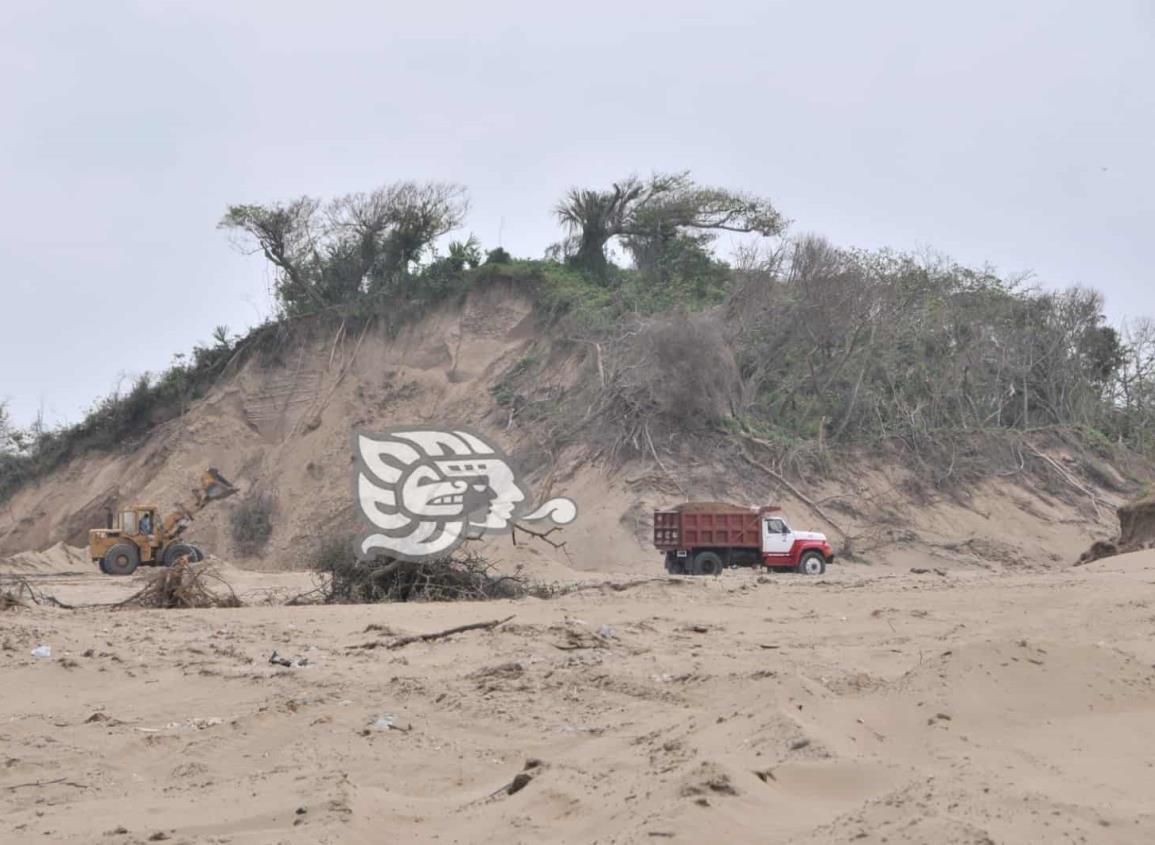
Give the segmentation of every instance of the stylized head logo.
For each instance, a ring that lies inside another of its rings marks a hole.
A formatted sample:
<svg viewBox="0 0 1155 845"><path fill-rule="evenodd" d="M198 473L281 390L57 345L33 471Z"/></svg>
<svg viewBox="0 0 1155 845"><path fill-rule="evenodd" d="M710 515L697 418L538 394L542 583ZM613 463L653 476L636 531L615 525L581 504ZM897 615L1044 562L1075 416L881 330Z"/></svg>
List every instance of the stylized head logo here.
<svg viewBox="0 0 1155 845"><path fill-rule="evenodd" d="M574 502L567 498L553 498L531 512L526 512L525 497L506 456L479 436L464 430L446 431L407 427L382 434L356 433L354 437L358 468L357 495L362 512L373 528L358 540L358 555L365 559L379 549L394 557L415 560L445 555L470 537L507 528L512 520L529 522L549 519L558 525L571 523L578 513Z"/></svg>

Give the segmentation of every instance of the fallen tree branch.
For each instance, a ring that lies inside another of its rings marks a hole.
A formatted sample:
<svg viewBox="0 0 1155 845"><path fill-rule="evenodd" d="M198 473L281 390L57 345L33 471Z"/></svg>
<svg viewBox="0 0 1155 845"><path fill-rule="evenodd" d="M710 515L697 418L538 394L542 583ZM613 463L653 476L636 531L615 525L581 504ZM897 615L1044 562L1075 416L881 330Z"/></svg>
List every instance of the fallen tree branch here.
<svg viewBox="0 0 1155 845"><path fill-rule="evenodd" d="M502 619L464 625L432 633L408 636L397 639L387 645L387 649L397 649L416 642L427 642L442 639L456 634L473 630L491 630L513 619L513 615Z"/></svg>
<svg viewBox="0 0 1155 845"><path fill-rule="evenodd" d="M14 605L27 607L25 597L37 605L45 605L67 610L76 610L78 607L61 601L54 596L34 587L28 579L22 576L0 578L0 584L10 582L15 584L15 592L8 588L2 592ZM82 605L79 607L100 607L105 605Z"/></svg>
<svg viewBox="0 0 1155 845"><path fill-rule="evenodd" d="M557 542L550 539L550 535L557 531L561 530L561 526L555 524L545 531L537 531L515 522L511 521L510 526L511 541L514 546L518 545L515 531L519 530L535 538L542 540L556 550L561 550L572 565L573 560L566 545L566 541Z"/></svg>
<svg viewBox="0 0 1155 845"><path fill-rule="evenodd" d="M302 592L288 599L284 603L285 606L298 606L324 603L328 591L326 586L322 584L308 591Z"/></svg>
<svg viewBox="0 0 1155 845"><path fill-rule="evenodd" d="M599 342L582 338L577 340L588 344L594 348L596 356L596 365L600 384L602 388L606 388L606 375L604 366L602 349Z"/></svg>
<svg viewBox="0 0 1155 845"><path fill-rule="evenodd" d="M12 791L23 788L34 787L40 787L49 785L60 784L82 789L87 788L84 784L77 783L69 780L65 777L55 779L46 781L38 781L21 783L4 787L6 789Z"/></svg>
<svg viewBox="0 0 1155 845"><path fill-rule="evenodd" d="M653 583L667 584L671 583L680 585L690 583L687 579L663 577L653 577L636 579L624 582L618 582L606 581L594 583L577 585L565 591L566 594L570 593L591 590L608 590L620 592L640 586Z"/></svg>
<svg viewBox="0 0 1155 845"><path fill-rule="evenodd" d="M362 330L358 339L354 346L350 359L341 366L334 381L325 397L318 403L316 399L307 406L305 412L300 415L283 444L296 435L299 428L314 417L315 413L314 409L323 409L328 405L355 360L367 333L374 321L371 317L366 323ZM341 327L344 328L344 320Z"/></svg>
<svg viewBox="0 0 1155 845"><path fill-rule="evenodd" d="M1025 444L1029 450L1048 464L1072 487L1086 495L1090 500L1098 519L1102 519L1102 513L1100 509L1098 499L1093 491L1082 484L1053 458L1045 454L1032 444L1024 440Z"/></svg>
<svg viewBox="0 0 1155 845"><path fill-rule="evenodd" d="M564 550L566 544L565 540L559 543L549 539L549 536L556 531L560 530L560 526L554 525L545 531L541 532L533 530L515 522L510 521L511 541L514 546L517 546L516 530L520 530L529 535L542 540L552 547L556 549Z"/></svg>
<svg viewBox="0 0 1155 845"><path fill-rule="evenodd" d="M744 458L754 467L763 471L773 478L795 497L810 508L833 528L841 534L845 542L851 542L851 537L822 507L800 491L778 472L764 463L757 460L751 456L743 448L742 453ZM750 435L742 435L745 439L768 448L774 445Z"/></svg>
<svg viewBox="0 0 1155 845"><path fill-rule="evenodd" d="M677 488L682 495L685 495L685 490L675 476L669 470L661 460L658 454L648 427L648 423L643 425L643 432L655 461L659 467L666 476Z"/></svg>
<svg viewBox="0 0 1155 845"><path fill-rule="evenodd" d="M343 317L338 330L335 335L332 345L330 355L328 360L327 369L332 367L336 349L339 342L345 331L346 323L347 318Z"/></svg>

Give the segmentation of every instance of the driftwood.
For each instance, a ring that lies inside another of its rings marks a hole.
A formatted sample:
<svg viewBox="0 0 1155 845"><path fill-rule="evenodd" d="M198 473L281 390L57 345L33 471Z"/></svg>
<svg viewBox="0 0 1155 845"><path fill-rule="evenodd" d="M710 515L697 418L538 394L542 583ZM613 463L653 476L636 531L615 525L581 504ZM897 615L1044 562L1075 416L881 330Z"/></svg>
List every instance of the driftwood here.
<svg viewBox="0 0 1155 845"><path fill-rule="evenodd" d="M513 615L502 619L468 624L432 633L408 636L399 638L383 646L389 649L397 649L416 642L425 642L439 640L456 634L474 630L491 630L513 619ZM380 641L353 647L368 649L379 647L383 644Z"/></svg>
<svg viewBox="0 0 1155 845"><path fill-rule="evenodd" d="M24 788L40 787L57 784L61 784L77 788L88 788L83 784L78 783L69 780L65 777L55 779L46 781L37 781L20 783L4 787L6 790L13 791Z"/></svg>
<svg viewBox="0 0 1155 845"><path fill-rule="evenodd" d="M654 583L682 585L690 582L685 579L662 577L653 577L629 580L625 582L618 582L606 581L594 583L576 585L564 592L569 593L591 590L606 590L621 592L636 587Z"/></svg>

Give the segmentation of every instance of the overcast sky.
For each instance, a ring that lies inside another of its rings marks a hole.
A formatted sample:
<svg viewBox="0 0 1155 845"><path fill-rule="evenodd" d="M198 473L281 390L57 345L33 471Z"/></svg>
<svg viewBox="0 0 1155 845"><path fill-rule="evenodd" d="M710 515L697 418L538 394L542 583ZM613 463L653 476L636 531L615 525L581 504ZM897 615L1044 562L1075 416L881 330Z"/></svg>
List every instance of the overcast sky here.
<svg viewBox="0 0 1155 845"><path fill-rule="evenodd" d="M0 12L0 392L21 424L42 409L48 422L79 421L86 406L138 372L159 370L223 323L238 332L270 313L269 274L259 259L243 256L215 226L228 204L363 190L397 179L448 179L468 185L473 205L467 225L489 249L500 241L515 255L537 257L559 236L549 208L569 185L601 186L632 172L689 168L700 181L771 196L798 232L818 232L843 245L937 250L1007 272L1033 270L1043 286L1089 285L1105 292L1111 318L1154 312L1150 245L1155 219L1155 5L1150 0L1087 2L833 2L675 2L489 3L253 2L4 2Z"/></svg>

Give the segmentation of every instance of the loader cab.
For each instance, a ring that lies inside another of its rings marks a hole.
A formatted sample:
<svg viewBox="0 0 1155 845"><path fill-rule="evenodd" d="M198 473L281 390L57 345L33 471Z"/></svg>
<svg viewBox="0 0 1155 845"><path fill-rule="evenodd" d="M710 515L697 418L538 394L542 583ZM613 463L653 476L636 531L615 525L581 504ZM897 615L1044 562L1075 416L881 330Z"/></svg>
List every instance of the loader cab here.
<svg viewBox="0 0 1155 845"><path fill-rule="evenodd" d="M121 533L130 535L137 533L137 514L135 510L124 510L120 512L117 528Z"/></svg>
<svg viewBox="0 0 1155 845"><path fill-rule="evenodd" d="M137 550L135 557L141 563L154 563L161 541L160 536L164 530L156 508L151 505L132 505L120 508L114 515L111 528L89 530L89 553L92 560L98 562L104 559L111 550L126 543L132 544ZM143 528L148 528L148 533L143 532Z"/></svg>
<svg viewBox="0 0 1155 845"><path fill-rule="evenodd" d="M130 536L139 534L146 535L156 535L159 526L156 509L150 506L135 506L128 508L122 509L118 516L116 529L123 535Z"/></svg>
<svg viewBox="0 0 1155 845"><path fill-rule="evenodd" d="M132 541L138 548L141 562L152 562L159 543L158 536L161 532L158 510L152 505L134 505L122 509L118 516L119 537Z"/></svg>

